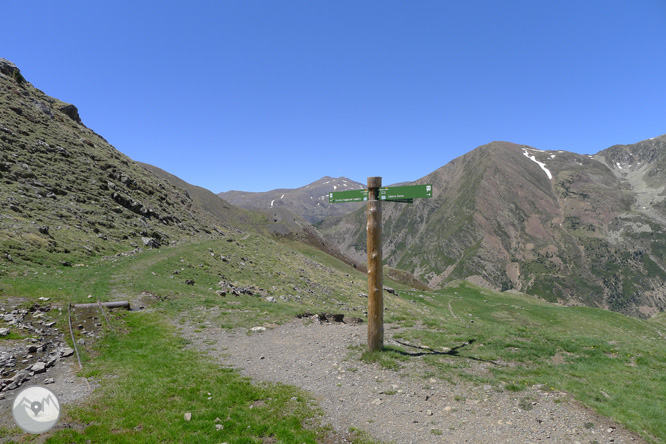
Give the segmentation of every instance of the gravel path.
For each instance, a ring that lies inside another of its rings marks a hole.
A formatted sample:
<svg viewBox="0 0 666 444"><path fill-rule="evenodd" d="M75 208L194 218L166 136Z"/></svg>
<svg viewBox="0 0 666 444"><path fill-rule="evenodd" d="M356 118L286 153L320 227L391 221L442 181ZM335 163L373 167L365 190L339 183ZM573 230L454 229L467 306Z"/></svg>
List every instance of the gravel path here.
<svg viewBox="0 0 666 444"><path fill-rule="evenodd" d="M498 391L489 386L476 386L463 382L454 384L424 376L425 366L419 358L412 359L398 371L383 369L376 364L366 364L358 359L358 345L364 344L367 333L367 325L330 324L299 320L259 332L249 332L245 329L226 330L211 327L196 333L194 325L181 326L182 332L199 349L207 352L221 363L238 368L243 374L258 380L284 383L300 387L311 393L325 412L325 420L343 435L351 427L366 430L374 439L398 443L565 443L646 443L642 439L610 421L581 406L565 393L539 390L535 387L519 392ZM393 330L386 328L385 343L391 343ZM478 371L483 372L485 363L476 364Z"/></svg>

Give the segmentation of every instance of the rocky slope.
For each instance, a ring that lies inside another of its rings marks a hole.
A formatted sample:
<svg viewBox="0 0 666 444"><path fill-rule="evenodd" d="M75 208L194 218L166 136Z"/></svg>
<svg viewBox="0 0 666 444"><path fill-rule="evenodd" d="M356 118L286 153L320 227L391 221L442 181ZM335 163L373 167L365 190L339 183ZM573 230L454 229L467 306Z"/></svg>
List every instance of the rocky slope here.
<svg viewBox="0 0 666 444"><path fill-rule="evenodd" d="M232 191L217 193L220 197L237 206L250 209L269 211L275 211L281 208L287 208L313 224L329 217L345 214L359 207L358 204L351 203L343 205L338 204L332 205L328 203L328 194L333 191L340 191L366 188L365 185L351 180L344 177L334 178L327 176L302 187L294 189L279 189L259 193L239 191Z"/></svg>
<svg viewBox="0 0 666 444"><path fill-rule="evenodd" d="M210 212L195 202L188 192L154 175L110 145L106 140L84 125L75 106L50 97L30 84L15 65L4 59L0 59L0 261L28 260L42 262L48 258L69 261L81 256L127 251L137 247L155 247L185 238L219 236L239 219L233 207L219 199L221 212Z"/></svg>
<svg viewBox="0 0 666 444"><path fill-rule="evenodd" d="M580 155L563 151L541 151L531 147L504 142L495 142L479 147L413 183L434 185L433 199L419 199L410 205L390 203L384 205L384 256L387 264L410 271L436 288L451 280L463 278L498 289L517 289L554 301L597 306L640 316L648 316L666 308L666 213L665 190L666 135L632 145L614 146L595 155ZM365 213L360 209L348 215L329 219L320 224L322 233L346 253L360 261L365 257Z"/></svg>

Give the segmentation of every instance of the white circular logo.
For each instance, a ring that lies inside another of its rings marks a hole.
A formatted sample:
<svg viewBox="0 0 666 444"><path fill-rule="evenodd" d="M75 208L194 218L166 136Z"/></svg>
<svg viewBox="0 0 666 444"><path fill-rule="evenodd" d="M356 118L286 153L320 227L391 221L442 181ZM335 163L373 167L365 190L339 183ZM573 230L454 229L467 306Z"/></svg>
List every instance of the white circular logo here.
<svg viewBox="0 0 666 444"><path fill-rule="evenodd" d="M13 416L17 425L26 432L36 434L44 433L49 430L58 422L60 415L60 404L55 394L44 387L40 386L31 386L20 391L14 401L12 409Z"/></svg>

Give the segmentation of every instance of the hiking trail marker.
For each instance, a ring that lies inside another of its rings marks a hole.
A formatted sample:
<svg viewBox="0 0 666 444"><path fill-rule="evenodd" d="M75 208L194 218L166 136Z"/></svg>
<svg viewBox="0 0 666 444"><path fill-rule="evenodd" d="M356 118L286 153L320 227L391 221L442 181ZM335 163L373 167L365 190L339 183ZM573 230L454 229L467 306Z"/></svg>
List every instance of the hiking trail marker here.
<svg viewBox="0 0 666 444"><path fill-rule="evenodd" d="M412 203L414 198L432 198L432 184L420 185L385 187L381 187L382 177L367 177L367 190L352 190L329 193L329 203L359 202L367 200L367 250L368 264L367 268L368 278L368 351L374 351L383 349L383 279L381 229L381 201L392 202Z"/></svg>

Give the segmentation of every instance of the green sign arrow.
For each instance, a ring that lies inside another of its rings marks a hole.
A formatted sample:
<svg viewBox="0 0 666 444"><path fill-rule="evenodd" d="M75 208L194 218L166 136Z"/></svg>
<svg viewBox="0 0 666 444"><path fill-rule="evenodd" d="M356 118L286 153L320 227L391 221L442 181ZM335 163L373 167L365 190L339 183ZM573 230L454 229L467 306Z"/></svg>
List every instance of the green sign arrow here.
<svg viewBox="0 0 666 444"><path fill-rule="evenodd" d="M329 192L329 203L359 202L368 200L368 194L369 194L367 189L360 190L352 190L336 192Z"/></svg>
<svg viewBox="0 0 666 444"><path fill-rule="evenodd" d="M427 184L425 185L399 186L379 188L379 200L392 201L409 201L416 198L432 198L432 185Z"/></svg>

